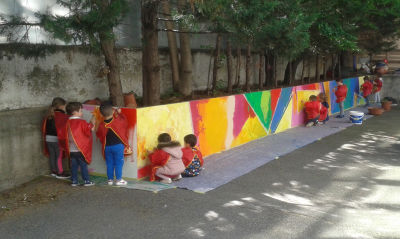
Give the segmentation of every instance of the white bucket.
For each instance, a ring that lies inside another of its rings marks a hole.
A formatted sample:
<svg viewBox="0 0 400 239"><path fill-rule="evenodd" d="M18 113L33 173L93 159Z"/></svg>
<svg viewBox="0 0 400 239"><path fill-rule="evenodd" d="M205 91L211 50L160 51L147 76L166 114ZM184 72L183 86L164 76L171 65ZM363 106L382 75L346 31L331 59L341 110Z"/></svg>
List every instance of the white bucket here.
<svg viewBox="0 0 400 239"><path fill-rule="evenodd" d="M361 125L364 117L364 113L363 112L355 111L350 111L350 121L354 124L356 124Z"/></svg>

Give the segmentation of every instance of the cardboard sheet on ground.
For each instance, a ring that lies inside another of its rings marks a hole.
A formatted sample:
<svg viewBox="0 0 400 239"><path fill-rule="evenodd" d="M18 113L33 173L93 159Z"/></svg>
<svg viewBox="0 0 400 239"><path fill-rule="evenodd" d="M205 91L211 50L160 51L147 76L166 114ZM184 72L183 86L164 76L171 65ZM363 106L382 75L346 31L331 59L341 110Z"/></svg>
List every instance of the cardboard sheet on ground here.
<svg viewBox="0 0 400 239"><path fill-rule="evenodd" d="M173 188L175 188L175 186L171 184L171 185L159 183L160 182L153 182L134 180L127 180L128 184L124 186L114 186L117 187L132 189L142 190L154 192L158 192L162 190ZM97 184L95 185L102 186L110 186L108 185L107 184L107 178L99 176L91 176L91 180Z"/></svg>
<svg viewBox="0 0 400 239"><path fill-rule="evenodd" d="M204 166L205 170L199 176L192 178L185 178L178 182L172 184L178 187L192 190L196 192L204 193L223 185L279 157L289 153L297 149L314 142L322 138L336 133L348 127L353 125L349 120L349 111L347 111L345 119L337 119L333 117L324 125L307 128L302 126L285 131L278 134L271 135L248 143L221 153L209 156L205 162ZM351 110L367 112L366 108L360 107ZM370 115L366 115L366 119L370 118Z"/></svg>

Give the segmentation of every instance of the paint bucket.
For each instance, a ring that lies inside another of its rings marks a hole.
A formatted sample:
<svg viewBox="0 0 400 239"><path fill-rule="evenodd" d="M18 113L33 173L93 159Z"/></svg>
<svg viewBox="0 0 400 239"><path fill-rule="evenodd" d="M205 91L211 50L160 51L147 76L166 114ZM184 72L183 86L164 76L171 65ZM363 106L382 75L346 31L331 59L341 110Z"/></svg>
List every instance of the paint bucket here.
<svg viewBox="0 0 400 239"><path fill-rule="evenodd" d="M355 111L350 111L350 121L354 124L356 124L361 125L363 120L364 114L363 112Z"/></svg>

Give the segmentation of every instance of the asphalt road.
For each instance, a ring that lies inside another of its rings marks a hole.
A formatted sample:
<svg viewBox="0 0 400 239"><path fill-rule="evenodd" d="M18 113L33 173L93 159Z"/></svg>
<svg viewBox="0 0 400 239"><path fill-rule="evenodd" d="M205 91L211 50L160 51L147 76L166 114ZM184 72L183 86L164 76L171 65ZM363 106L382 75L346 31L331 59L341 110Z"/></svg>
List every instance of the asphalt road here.
<svg viewBox="0 0 400 239"><path fill-rule="evenodd" d="M361 126L354 126L316 142L269 163L225 185L205 194L179 189L171 189L156 193L126 189L102 187L80 188L62 196L59 200L41 206L28 209L21 215L5 218L0 223L0 238L152 238L230 238L260 238L285 239L289 238L304 239L374 238L379 239L400 238L400 110L396 109L381 116L370 119Z"/></svg>

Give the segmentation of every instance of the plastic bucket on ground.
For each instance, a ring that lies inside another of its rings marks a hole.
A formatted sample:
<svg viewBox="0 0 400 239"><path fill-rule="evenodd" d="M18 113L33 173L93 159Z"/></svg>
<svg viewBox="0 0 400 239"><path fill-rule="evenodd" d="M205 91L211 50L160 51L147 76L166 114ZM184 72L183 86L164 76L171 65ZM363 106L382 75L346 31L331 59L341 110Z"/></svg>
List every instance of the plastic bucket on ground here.
<svg viewBox="0 0 400 239"><path fill-rule="evenodd" d="M355 111L350 111L350 121L354 124L356 124L361 125L363 121L364 115L364 113L363 112Z"/></svg>

